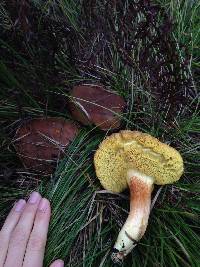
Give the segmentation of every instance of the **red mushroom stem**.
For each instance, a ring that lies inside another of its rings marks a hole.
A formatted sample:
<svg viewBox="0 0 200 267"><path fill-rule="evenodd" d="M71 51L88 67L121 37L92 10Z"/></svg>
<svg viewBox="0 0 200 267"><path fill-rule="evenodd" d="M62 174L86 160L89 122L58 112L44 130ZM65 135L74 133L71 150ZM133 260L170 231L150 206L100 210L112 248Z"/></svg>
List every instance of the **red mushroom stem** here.
<svg viewBox="0 0 200 267"><path fill-rule="evenodd" d="M119 234L112 253L111 257L114 262L121 264L125 256L136 246L138 241L141 239L145 232L148 224L148 220L150 212L151 200L151 191L152 193L154 179L148 176L139 173L134 171L129 170L127 176L127 180L129 185L130 193L130 210L129 215L126 221Z"/></svg>

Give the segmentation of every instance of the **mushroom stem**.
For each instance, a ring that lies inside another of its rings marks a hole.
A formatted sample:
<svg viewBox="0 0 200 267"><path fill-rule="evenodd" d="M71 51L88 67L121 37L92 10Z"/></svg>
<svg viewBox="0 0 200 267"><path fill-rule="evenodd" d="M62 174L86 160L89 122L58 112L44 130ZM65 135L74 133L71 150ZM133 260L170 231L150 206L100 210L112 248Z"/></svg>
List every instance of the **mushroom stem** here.
<svg viewBox="0 0 200 267"><path fill-rule="evenodd" d="M129 215L126 221L119 234L116 242L114 246L113 252L111 256L113 262L120 264L122 263L125 256L136 246L137 242L141 239L145 232L147 227L150 212L151 198L151 194L153 187L154 180L153 178L140 173L134 170L129 170L127 173L127 181L129 186L130 192L130 210Z"/></svg>

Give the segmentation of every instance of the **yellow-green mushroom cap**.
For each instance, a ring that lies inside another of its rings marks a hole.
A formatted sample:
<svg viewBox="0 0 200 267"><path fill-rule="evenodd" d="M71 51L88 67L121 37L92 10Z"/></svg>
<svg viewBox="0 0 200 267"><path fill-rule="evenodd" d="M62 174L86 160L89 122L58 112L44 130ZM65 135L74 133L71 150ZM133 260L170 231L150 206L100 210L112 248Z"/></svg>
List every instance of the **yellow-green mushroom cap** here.
<svg viewBox="0 0 200 267"><path fill-rule="evenodd" d="M137 131L131 131L125 130L113 134L105 139L100 145L94 156L94 163L97 177L98 177L103 187L108 190L115 192L120 192L128 187L126 178L128 170L134 170L151 177L154 179L154 183L159 185L170 184L175 182L180 179L184 169L183 164L183 159L178 151L168 145L161 142L157 139L148 134Z"/></svg>

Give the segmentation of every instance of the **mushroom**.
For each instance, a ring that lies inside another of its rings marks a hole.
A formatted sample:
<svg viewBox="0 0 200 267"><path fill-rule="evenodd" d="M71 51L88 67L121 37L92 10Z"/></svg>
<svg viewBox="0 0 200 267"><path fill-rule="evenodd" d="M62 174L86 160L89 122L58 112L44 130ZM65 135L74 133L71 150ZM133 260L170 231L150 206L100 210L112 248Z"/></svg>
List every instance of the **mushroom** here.
<svg viewBox="0 0 200 267"><path fill-rule="evenodd" d="M178 151L166 144L162 143L157 139L147 134L137 131L133 131L123 130L108 137L101 143L95 154L94 159L96 174L104 188L114 192L120 192L129 187L130 191L130 211L128 217L119 234L112 253L111 257L114 262L120 264L128 253L136 246L137 242L141 239L145 232L147 227L150 212L151 198L151 193L153 189L153 184L161 185L168 184L175 182L180 178L183 173L183 161L181 156Z"/></svg>
<svg viewBox="0 0 200 267"><path fill-rule="evenodd" d="M120 128L119 127L121 123L121 120L118 114L122 113L125 106L125 102L123 98L115 93L107 90L103 86L88 84L83 85L75 86L70 93L72 97L69 103L69 108L74 118L79 121L85 125L93 124L104 130Z"/></svg>
<svg viewBox="0 0 200 267"><path fill-rule="evenodd" d="M15 148L19 157L26 168L41 172L47 174L52 172L59 158L64 154L64 150L75 137L78 133L78 128L76 124L63 118L43 117L29 120L24 123L17 129L13 142Z"/></svg>

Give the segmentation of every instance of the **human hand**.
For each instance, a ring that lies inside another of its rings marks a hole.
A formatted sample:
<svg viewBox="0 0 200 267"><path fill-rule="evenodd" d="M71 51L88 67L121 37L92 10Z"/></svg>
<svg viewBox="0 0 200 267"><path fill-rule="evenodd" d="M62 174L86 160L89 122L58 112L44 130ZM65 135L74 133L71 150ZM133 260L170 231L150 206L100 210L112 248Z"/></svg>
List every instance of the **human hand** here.
<svg viewBox="0 0 200 267"><path fill-rule="evenodd" d="M43 267L43 260L47 238L48 229L51 211L50 204L48 200L44 198L37 192L33 192L30 196L27 202L24 200L19 200L14 206L7 217L5 222L0 232L0 267ZM55 260L49 267L63 267L64 265L63 260Z"/></svg>

